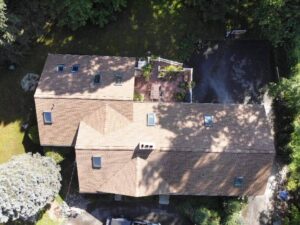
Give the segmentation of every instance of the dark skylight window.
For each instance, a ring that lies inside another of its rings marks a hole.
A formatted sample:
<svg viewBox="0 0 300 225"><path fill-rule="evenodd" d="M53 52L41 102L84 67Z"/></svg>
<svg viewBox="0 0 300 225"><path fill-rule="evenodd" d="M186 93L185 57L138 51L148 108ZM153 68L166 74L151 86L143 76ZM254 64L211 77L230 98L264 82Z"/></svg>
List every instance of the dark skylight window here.
<svg viewBox="0 0 300 225"><path fill-rule="evenodd" d="M97 156L93 156L92 159L92 165L93 169L100 169L101 168L101 164L102 160L101 157Z"/></svg>
<svg viewBox="0 0 300 225"><path fill-rule="evenodd" d="M204 126L207 127L212 127L213 125L213 116L211 115L204 115Z"/></svg>
<svg viewBox="0 0 300 225"><path fill-rule="evenodd" d="M234 180L234 187L238 187L239 188L243 186L244 181L244 177L235 177Z"/></svg>
<svg viewBox="0 0 300 225"><path fill-rule="evenodd" d="M52 113L50 112L44 112L43 114L44 124L52 124Z"/></svg>
<svg viewBox="0 0 300 225"><path fill-rule="evenodd" d="M115 76L115 85L122 85L123 80L123 76L119 74L118 74L116 75Z"/></svg>
<svg viewBox="0 0 300 225"><path fill-rule="evenodd" d="M58 64L57 67L57 71L59 72L63 72L65 67L65 65L63 64Z"/></svg>
<svg viewBox="0 0 300 225"><path fill-rule="evenodd" d="M150 126L155 126L156 122L156 118L155 113L148 113L147 116L147 125Z"/></svg>
<svg viewBox="0 0 300 225"><path fill-rule="evenodd" d="M76 64L72 66L71 72L74 73L78 72L79 70L79 66L81 65L78 64Z"/></svg>
<svg viewBox="0 0 300 225"><path fill-rule="evenodd" d="M94 83L97 84L101 84L101 75L100 74L96 74L94 77Z"/></svg>

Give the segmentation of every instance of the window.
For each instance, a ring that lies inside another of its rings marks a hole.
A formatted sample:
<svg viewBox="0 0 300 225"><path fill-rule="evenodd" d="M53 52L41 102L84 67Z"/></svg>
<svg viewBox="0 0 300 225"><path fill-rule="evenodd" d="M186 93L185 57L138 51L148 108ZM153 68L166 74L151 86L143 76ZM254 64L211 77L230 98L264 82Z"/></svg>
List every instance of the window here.
<svg viewBox="0 0 300 225"><path fill-rule="evenodd" d="M50 112L44 112L43 114L44 124L52 124L52 113Z"/></svg>
<svg viewBox="0 0 300 225"><path fill-rule="evenodd" d="M72 66L72 68L71 72L74 73L78 72L79 70L79 64L76 64Z"/></svg>
<svg viewBox="0 0 300 225"><path fill-rule="evenodd" d="M155 126L156 120L156 118L155 113L148 113L147 116L147 125L150 126Z"/></svg>
<svg viewBox="0 0 300 225"><path fill-rule="evenodd" d="M96 74L94 77L94 84L101 84L101 75L100 74Z"/></svg>
<svg viewBox="0 0 300 225"><path fill-rule="evenodd" d="M115 85L122 85L123 77L122 75L118 74L119 75L115 75Z"/></svg>
<svg viewBox="0 0 300 225"><path fill-rule="evenodd" d="M234 180L234 187L238 187L238 188L243 186L244 181L244 177L235 177Z"/></svg>
<svg viewBox="0 0 300 225"><path fill-rule="evenodd" d="M101 157L95 156L93 156L92 159L92 165L93 169L100 169L101 167L101 160L102 162Z"/></svg>
<svg viewBox="0 0 300 225"><path fill-rule="evenodd" d="M204 123L205 127L212 127L213 125L213 116L211 115L204 115Z"/></svg>
<svg viewBox="0 0 300 225"><path fill-rule="evenodd" d="M58 64L57 67L57 71L59 72L63 72L65 67L65 65L63 64Z"/></svg>

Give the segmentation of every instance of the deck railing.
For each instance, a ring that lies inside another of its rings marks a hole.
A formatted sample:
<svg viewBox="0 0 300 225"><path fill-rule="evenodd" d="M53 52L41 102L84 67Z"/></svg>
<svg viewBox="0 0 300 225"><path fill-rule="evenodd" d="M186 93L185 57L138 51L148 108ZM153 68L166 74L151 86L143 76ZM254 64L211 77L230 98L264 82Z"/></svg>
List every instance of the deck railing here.
<svg viewBox="0 0 300 225"><path fill-rule="evenodd" d="M164 62L169 64L179 66L183 66L183 63L181 63L174 61L166 59L159 57L155 59L151 59L151 60L160 62Z"/></svg>

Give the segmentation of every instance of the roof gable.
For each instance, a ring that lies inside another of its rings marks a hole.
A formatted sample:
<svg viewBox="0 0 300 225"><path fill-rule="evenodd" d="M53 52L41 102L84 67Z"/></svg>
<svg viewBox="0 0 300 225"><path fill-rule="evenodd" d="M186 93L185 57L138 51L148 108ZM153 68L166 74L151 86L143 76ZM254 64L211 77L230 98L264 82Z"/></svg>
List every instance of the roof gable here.
<svg viewBox="0 0 300 225"><path fill-rule="evenodd" d="M102 135L108 134L115 131L120 129L130 124L130 122L128 118L121 114L113 108L106 103L104 103L103 107L100 108L83 118L82 121L83 122L93 128L97 131Z"/></svg>

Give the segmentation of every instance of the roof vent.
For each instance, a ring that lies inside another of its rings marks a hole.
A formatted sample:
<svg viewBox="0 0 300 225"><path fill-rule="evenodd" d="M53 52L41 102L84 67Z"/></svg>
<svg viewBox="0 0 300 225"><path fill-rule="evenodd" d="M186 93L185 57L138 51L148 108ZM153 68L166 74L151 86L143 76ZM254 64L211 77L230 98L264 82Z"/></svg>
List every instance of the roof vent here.
<svg viewBox="0 0 300 225"><path fill-rule="evenodd" d="M204 115L204 123L205 127L212 127L213 125L213 116L211 115Z"/></svg>
<svg viewBox="0 0 300 225"><path fill-rule="evenodd" d="M76 64L72 66L71 72L74 73L78 72L79 70L79 66L81 65L78 64Z"/></svg>
<svg viewBox="0 0 300 225"><path fill-rule="evenodd" d="M123 77L122 74L116 74L115 77L115 85L120 86L121 86L123 81Z"/></svg>
<svg viewBox="0 0 300 225"><path fill-rule="evenodd" d="M94 84L101 84L101 75L100 74L96 74L94 77Z"/></svg>
<svg viewBox="0 0 300 225"><path fill-rule="evenodd" d="M101 167L102 161L101 157L97 156L92 156L92 165L93 169L100 169Z"/></svg>
<svg viewBox="0 0 300 225"><path fill-rule="evenodd" d="M147 126L155 126L156 122L156 117L155 113L148 113L147 116Z"/></svg>
<svg viewBox="0 0 300 225"><path fill-rule="evenodd" d="M63 64L58 64L57 67L57 72L63 72L65 67L65 65Z"/></svg>
<svg viewBox="0 0 300 225"><path fill-rule="evenodd" d="M51 125L53 121L52 120L52 113L50 112L43 112L43 114L44 124L48 124Z"/></svg>
<svg viewBox="0 0 300 225"><path fill-rule="evenodd" d="M235 177L234 180L234 187L235 187L239 188L243 186L244 181L244 177L242 176L238 177Z"/></svg>
<svg viewBox="0 0 300 225"><path fill-rule="evenodd" d="M153 150L155 147L154 143L144 142L140 142L139 145L139 150Z"/></svg>

